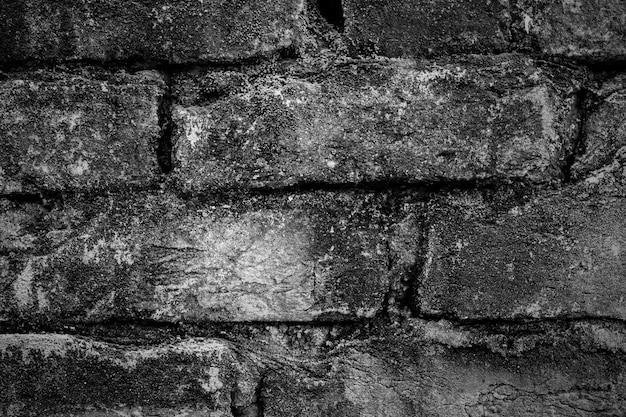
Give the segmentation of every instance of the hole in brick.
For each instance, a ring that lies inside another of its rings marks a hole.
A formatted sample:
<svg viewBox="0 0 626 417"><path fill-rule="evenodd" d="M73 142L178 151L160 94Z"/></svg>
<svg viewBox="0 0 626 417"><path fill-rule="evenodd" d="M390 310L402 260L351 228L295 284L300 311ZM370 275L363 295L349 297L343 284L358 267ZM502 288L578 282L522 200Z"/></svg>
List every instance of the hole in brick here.
<svg viewBox="0 0 626 417"><path fill-rule="evenodd" d="M317 0L318 9L323 18L332 25L338 29L342 31L344 30L344 19L342 1L340 0Z"/></svg>

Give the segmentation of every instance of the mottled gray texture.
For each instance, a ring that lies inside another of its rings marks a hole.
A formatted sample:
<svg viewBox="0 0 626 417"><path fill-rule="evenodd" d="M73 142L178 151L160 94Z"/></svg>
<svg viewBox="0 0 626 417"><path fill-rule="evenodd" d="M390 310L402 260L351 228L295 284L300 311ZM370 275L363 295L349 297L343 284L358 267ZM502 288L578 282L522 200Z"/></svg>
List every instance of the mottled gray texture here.
<svg viewBox="0 0 626 417"><path fill-rule="evenodd" d="M103 416L164 416L168 415L230 417L284 417L298 415L317 417L412 417L421 415L439 417L496 416L617 416L626 413L625 383L626 365L624 326L583 323L561 326L516 327L519 335L454 327L450 323L409 320L403 327L393 329L379 327L372 336L344 342L334 339L328 328L293 329L283 326L229 334L231 341L213 338L191 338L175 341L162 341L149 346L122 345L74 336L45 334L39 335L3 334L0 338L0 411L8 415Z"/></svg>
<svg viewBox="0 0 626 417"><path fill-rule="evenodd" d="M513 14L517 17L514 23L515 29L526 37L546 55L571 58L589 62L602 62L623 61L626 57L626 3L622 0L517 0L512 2L515 6Z"/></svg>
<svg viewBox="0 0 626 417"><path fill-rule="evenodd" d="M458 53L486 53L503 52L509 50L511 40L510 29L511 21L509 12L508 1L474 0L441 0L419 1L387 0L343 0L346 34L356 52L368 52L391 57L435 55Z"/></svg>
<svg viewBox="0 0 626 417"><path fill-rule="evenodd" d="M0 61L75 61L80 60L113 61L128 60L161 61L174 63L241 60L261 55L271 54L292 46L299 36L298 18L303 8L302 0L223 1L219 0L142 0L136 1L114 0L54 0L5 0L0 5L0 36L4 39L0 46Z"/></svg>
<svg viewBox="0 0 626 417"><path fill-rule="evenodd" d="M591 194L581 186L539 196L519 205L513 205L505 210L495 210L477 193L460 193L441 198L432 203L431 222L428 233L428 247L415 304L423 314L449 316L461 319L529 319L563 317L589 317L626 319L626 286L623 279L626 270L624 262L626 243L625 200L610 193Z"/></svg>
<svg viewBox="0 0 626 417"><path fill-rule="evenodd" d="M405 248L413 230L403 228L401 221L410 214L411 206L395 208L388 196L365 193L316 192L307 194L198 202L181 200L170 194L117 194L85 200L83 196L66 200L62 209L45 210L36 204L3 202L0 217L0 275L5 292L0 293L2 317L87 322L96 322L109 319L149 319L163 321L276 321L349 320L373 316L381 311L392 280L397 279L415 262L415 254Z"/></svg>
<svg viewBox="0 0 626 417"><path fill-rule="evenodd" d="M518 55L503 55L496 57L471 57L431 62L406 60L355 62L300 76L273 74L249 81L230 72L207 74L205 84L209 95L206 99L198 89L189 88L184 77L175 83L175 90L184 104L173 107L174 136L173 175L176 185L185 191L194 192L223 187L280 187L310 183L427 182L487 179L523 179L538 182L558 180L577 133L578 119L575 95L578 73L562 68L558 71L536 65L535 61Z"/></svg>
<svg viewBox="0 0 626 417"><path fill-rule="evenodd" d="M166 85L157 71L143 71L133 74L122 72L111 73L100 70L87 68L73 71L45 70L10 74L0 82L0 138L2 145L0 156L0 193L23 193L44 190L92 190L154 184L158 180L160 171L157 161L157 148L161 133L159 122L159 107Z"/></svg>

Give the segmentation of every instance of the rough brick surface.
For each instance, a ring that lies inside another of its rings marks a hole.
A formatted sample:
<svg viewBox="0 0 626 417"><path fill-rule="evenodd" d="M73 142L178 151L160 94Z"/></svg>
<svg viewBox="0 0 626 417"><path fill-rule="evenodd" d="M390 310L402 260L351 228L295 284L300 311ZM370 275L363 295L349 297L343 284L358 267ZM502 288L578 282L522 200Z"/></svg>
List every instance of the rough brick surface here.
<svg viewBox="0 0 626 417"><path fill-rule="evenodd" d="M369 416L410 417L421 415L438 417L495 416L568 416L623 415L626 410L624 377L626 370L625 332L623 326L583 322L559 327L540 325L514 328L515 333L456 328L449 323L410 320L401 328L375 330L377 336L344 343L331 340L333 332L326 328L292 329L282 326L229 335L232 341L212 338L192 338L143 346L103 342L76 336L44 334L36 335L5 334L0 336L0 411L7 415L103 416L202 415L238 417L307 415L313 417Z"/></svg>
<svg viewBox="0 0 626 417"><path fill-rule="evenodd" d="M518 18L514 25L520 31L524 33L546 54L578 59L591 62L622 61L626 58L626 4L621 0L569 0L565 1L543 0L519 0L514 2Z"/></svg>
<svg viewBox="0 0 626 417"><path fill-rule="evenodd" d="M622 75L606 81L598 90L594 91L593 98L599 103L586 103L590 107L583 131L583 146L584 150L577 158L572 168L572 176L578 179L583 178L593 171L608 165L619 155L625 156L626 147L626 77Z"/></svg>
<svg viewBox="0 0 626 417"><path fill-rule="evenodd" d="M436 55L448 53L473 53L502 52L508 50L510 39L510 18L507 2L483 0L437 0L431 1L373 0L343 0L346 34L354 45L357 52L370 52L393 57L424 55Z"/></svg>
<svg viewBox="0 0 626 417"><path fill-rule="evenodd" d="M559 73L540 67L525 57L504 55L495 58L479 57L437 62L399 60L350 64L325 70L317 74L260 76L252 81L229 72L206 74L204 96L200 88L186 90L184 77L175 89L185 103L174 107L174 178L183 190L194 192L219 187L277 187L306 183L414 182L514 178L545 182L560 178L565 156L576 134L577 119L574 81L577 75L563 68Z"/></svg>
<svg viewBox="0 0 626 417"><path fill-rule="evenodd" d="M158 110L165 84L157 72L145 71L133 75L121 72L113 74L85 70L71 72L41 71L13 74L0 81L0 137L2 141L2 152L0 156L0 193L21 193L41 190L85 190L134 185L147 185L155 182L159 174L156 149L160 134Z"/></svg>
<svg viewBox="0 0 626 417"><path fill-rule="evenodd" d="M0 236L0 275L3 287L1 312L3 317L96 322L113 318L125 319L142 318L164 321L275 321L340 320L370 317L381 311L392 278L402 274L402 262L408 268L414 260L405 243L413 231L402 227L403 208L395 214L383 196L360 193L313 193L283 197L262 197L221 202L185 202L170 195L115 195L87 200L80 196L65 201L62 209L43 210L38 204L4 202L0 222L3 226ZM395 271L389 263L393 256L400 268Z"/></svg>
<svg viewBox="0 0 626 417"><path fill-rule="evenodd" d="M626 417L626 2L615 0L0 0L0 417L418 417Z"/></svg>
<svg viewBox="0 0 626 417"><path fill-rule="evenodd" d="M626 412L623 377L626 370L624 347L611 351L579 348L574 337L552 339L544 335L542 340L550 342L548 346L524 337L506 341L521 347L516 353L503 356L479 344L475 346L433 343L415 335L396 337L387 335L385 340L356 343L336 349L324 371L271 373L266 377L261 391L265 417L280 417L304 415L315 417L340 416L412 417L417 416L449 417L486 416L571 416L620 415ZM467 337L463 332L435 330L431 327L429 332L461 342ZM623 343L623 333L602 330Z"/></svg>
<svg viewBox="0 0 626 417"><path fill-rule="evenodd" d="M15 61L30 60L53 61L93 60L100 61L123 60L152 60L176 63L214 61L232 61L275 52L290 47L298 37L298 17L303 7L301 0L224 1L218 0L143 0L137 1L113 0L58 1L36 0L6 0L0 6L0 19L4 22L0 29L0 34L4 40L0 46L0 61Z"/></svg>
<svg viewBox="0 0 626 417"><path fill-rule="evenodd" d="M462 319L498 319L572 317L600 317L620 319L626 318L626 287L622 278L626 272L623 261L626 244L624 199L610 194L593 194L570 189L544 196L502 212L494 212L481 196L463 193L433 205L433 221L428 234L428 250L421 278L420 289L415 301L420 311L425 314L451 316Z"/></svg>
<svg viewBox="0 0 626 417"><path fill-rule="evenodd" d="M145 415L168 416L174 415L191 416L209 415L219 417L232 417L232 410L244 410L253 403L259 375L252 362L238 355L226 342L214 339L191 339L174 344L149 347L122 346L72 336L47 334L35 335L8 335L0 335L0 414L14 416L41 415L78 416L141 416Z"/></svg>

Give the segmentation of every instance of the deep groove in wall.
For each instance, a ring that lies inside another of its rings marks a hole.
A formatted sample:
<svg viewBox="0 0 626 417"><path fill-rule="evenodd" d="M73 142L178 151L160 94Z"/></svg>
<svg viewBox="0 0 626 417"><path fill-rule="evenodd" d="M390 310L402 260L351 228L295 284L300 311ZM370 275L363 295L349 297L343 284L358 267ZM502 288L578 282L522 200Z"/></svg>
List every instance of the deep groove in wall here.
<svg viewBox="0 0 626 417"><path fill-rule="evenodd" d="M608 317L588 316L584 315L567 317L568 316L556 317L528 318L485 318L463 319L451 314L428 314L420 313L417 318L428 321L436 322L443 320L450 322L456 327L499 328L497 327L516 326L549 325L554 325L558 326L586 322L594 323L615 324L622 326L626 325L626 320L617 318Z"/></svg>
<svg viewBox="0 0 626 417"><path fill-rule="evenodd" d="M157 153L157 160L162 173L167 175L172 169L172 158L171 156L173 143L172 142L173 123L172 122L172 103L171 80L171 75L165 72L161 72L166 82L166 88L163 95L160 99L158 111L158 121L160 129L160 137L156 151Z"/></svg>
<svg viewBox="0 0 626 417"><path fill-rule="evenodd" d="M339 193L343 192L356 193L371 193L382 192L389 194L411 193L417 201L426 201L434 194L456 191L478 191L503 189L522 187L537 191L553 189L556 184L535 184L521 179L495 180L470 180L404 183L400 181L392 181L330 184L326 183L307 183L298 185L272 188L234 188L230 187L214 188L208 188L204 191L190 193L180 191L174 188L164 190L162 184L155 184L144 186L126 185L112 186L105 188L95 188L87 190L69 190L61 192L43 190L39 192L0 194L1 199L18 202L22 201L40 204L62 204L63 200L79 197L86 199L96 197L126 195L144 192L158 194L169 192L184 200L209 201L228 201L234 199L301 194L320 192Z"/></svg>
<svg viewBox="0 0 626 417"><path fill-rule="evenodd" d="M626 60L612 60L614 61L596 62L597 63L590 62L584 63L589 69L591 71L595 73L614 73L614 74L626 72Z"/></svg>
<svg viewBox="0 0 626 417"><path fill-rule="evenodd" d="M412 317L419 317L421 313L420 308L420 292L423 277L422 272L427 260L429 235L428 234L429 230L428 223L425 219L421 232L420 241L417 257L419 256L415 265L413 265L409 280L407 284L408 286L404 303L405 308L410 312Z"/></svg>
<svg viewBox="0 0 626 417"><path fill-rule="evenodd" d="M185 340L201 339L216 339L232 345L238 353L265 354L255 350L249 350L246 340L270 336L272 328L279 330L286 340L299 340L303 331L310 330L314 331L325 328L327 336L314 349L322 358L345 343L383 339L391 333L412 335L446 345L446 338L439 340L419 331L425 327L431 326L455 333L473 335L465 348L514 349L515 343L509 343L525 336L550 337L567 337L584 329L598 327L621 333L626 331L626 321L613 318L586 317L528 319L482 319L466 320L450 319L434 316L414 318L407 321L389 320L371 320L363 323L337 324L322 326L311 323L301 323L290 326L284 323L259 323L230 325L218 323L211 327L204 327L197 325L172 324L162 327L153 325L145 326L115 326L105 327L95 324L80 324L46 328L33 326L14 329L0 327L0 335L41 334L84 338L121 347L135 348L175 344ZM257 386L258 394L251 406L239 407L231 406L234 415L249 416L251 411L255 409L263 416L264 399L261 394L263 383ZM270 361L280 367L283 363L267 357ZM595 348L602 348L601 341Z"/></svg>
<svg viewBox="0 0 626 417"><path fill-rule="evenodd" d="M546 188L554 188L555 184L535 184L523 179L501 179L495 178L484 180L451 180L406 182L400 181L382 181L351 183L336 183L308 182L294 185L270 188L258 188L254 187L244 188L236 188L226 187L209 189L205 192L181 192L177 195L184 199L199 198L207 197L212 198L232 198L266 196L275 196L291 194L303 194L315 192L362 192L366 193L373 192L384 192L390 194L409 192L417 196L422 196L421 201L428 199L430 194L452 191L495 189L503 187L527 187L539 190Z"/></svg>
<svg viewBox="0 0 626 417"><path fill-rule="evenodd" d="M66 199L70 199L74 197L81 197L85 199L96 197L133 194L142 192L153 193L162 193L163 189L161 185L157 184L146 185L120 184L121 185L109 186L105 188L100 187L96 187L85 190L64 190L63 192L51 190L34 191L31 193L14 193L0 194L0 199L17 202L24 201L29 201L34 203L41 202L42 205L51 204L54 202L62 204Z"/></svg>
<svg viewBox="0 0 626 417"><path fill-rule="evenodd" d="M100 61L93 59L65 60L60 62L52 61L29 60L0 62L0 81L9 74L40 70L62 71L66 69L74 69L86 67L92 67L112 72L125 71L132 74L140 71L151 70L160 71L171 74L177 72L183 72L196 69L215 70L229 70L238 71L250 67L260 66L273 63L279 60L290 60L298 57L296 47L291 46L278 49L272 54L254 56L246 58L239 58L235 60L180 62L171 62L155 60L133 59Z"/></svg>
<svg viewBox="0 0 626 417"><path fill-rule="evenodd" d="M9 322L0 322L0 334L50 333L82 335L114 335L118 333L138 334L142 332L160 332L176 336L196 336L215 337L231 332L237 332L246 329L263 329L269 326L300 328L304 327L327 328L366 328L376 321L380 321L380 318L365 318L358 320L343 321L321 320L310 320L305 322L295 321L251 321L231 322L225 321L203 322L176 322L134 319L104 320L100 322L87 322L83 323L77 322L62 323L43 321L13 320Z"/></svg>
<svg viewBox="0 0 626 417"><path fill-rule="evenodd" d="M256 388L256 393L255 391L257 402L257 408L258 406L257 415L259 417L264 417L265 415L265 401L263 395L263 390L265 383L265 375L261 375L258 385Z"/></svg>
<svg viewBox="0 0 626 417"><path fill-rule="evenodd" d="M574 143L572 144L572 148L568 155L566 156L565 163L562 169L564 183L569 183L573 182L572 173L572 168L578 157L584 153L586 144L584 138L588 114L587 113L587 106L588 92L586 89L582 89L576 96L576 107L578 115L577 137L574 139Z"/></svg>
<svg viewBox="0 0 626 417"><path fill-rule="evenodd" d="M317 2L317 6L321 16L330 24L342 32L345 26L345 21L344 17L343 10L342 0L314 0Z"/></svg>

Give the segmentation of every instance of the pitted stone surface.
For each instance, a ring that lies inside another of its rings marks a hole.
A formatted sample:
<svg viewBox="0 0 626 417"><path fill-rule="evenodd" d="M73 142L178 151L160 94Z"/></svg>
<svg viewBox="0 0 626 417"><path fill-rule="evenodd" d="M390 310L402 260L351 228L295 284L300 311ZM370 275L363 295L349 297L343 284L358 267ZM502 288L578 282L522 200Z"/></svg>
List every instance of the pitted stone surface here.
<svg viewBox="0 0 626 417"><path fill-rule="evenodd" d="M595 103L589 101L585 104L590 108L585 123L582 140L584 147L584 152L577 156L576 160L572 167L572 175L577 179L582 179L591 175L593 171L599 170L612 164L615 159L623 159L626 155L626 76L622 75L605 80L596 91L591 92Z"/></svg>
<svg viewBox="0 0 626 417"><path fill-rule="evenodd" d="M564 69L559 74L517 54L496 57L471 57L459 60L437 62L398 60L349 64L329 69L319 74L298 76L275 74L258 77L253 81L234 76L232 72L208 74L206 84L222 97L206 99L198 91L190 90L191 100L183 97L184 105L175 105L173 111L174 134L173 173L176 186L189 193L224 187L280 187L301 184L455 181L485 179L522 179L539 182L548 182L558 179L577 132L578 117L575 96L577 74Z"/></svg>
<svg viewBox="0 0 626 417"><path fill-rule="evenodd" d="M0 193L24 193L42 190L90 190L155 184L159 176L156 150L161 133L159 122L159 107L166 84L157 72L142 71L132 75L124 72L108 73L103 71L83 69L74 71L40 71L12 74L0 81L0 137L3 141L0 156Z"/></svg>
<svg viewBox="0 0 626 417"><path fill-rule="evenodd" d="M346 33L356 52L369 52L384 56L401 57L438 55L454 53L492 53L509 51L511 39L510 28L511 20L507 1L473 0L441 0L419 1L385 0L343 0Z"/></svg>
<svg viewBox="0 0 626 417"><path fill-rule="evenodd" d="M298 19L303 7L302 0L223 1L219 0L143 0L137 1L115 0L56 1L38 0L7 0L0 3L0 18L4 23L0 28L0 34L4 40L0 48L0 61L77 61L81 60L108 61L138 60L177 63L218 61L227 62L275 53L292 46L298 38L300 29Z"/></svg>
<svg viewBox="0 0 626 417"><path fill-rule="evenodd" d="M423 314L451 316L461 319L531 319L585 317L610 318L623 320L626 316L626 287L622 278L624 274L624 249L626 245L624 198L608 193L604 194L588 193L585 189L573 188L538 197L522 205L516 205L505 211L495 212L479 193L460 194L441 199L433 204L431 225L428 234L428 249L420 279L420 291L415 297L415 305Z"/></svg>
<svg viewBox="0 0 626 417"><path fill-rule="evenodd" d="M608 62L623 61L626 57L626 4L621 0L566 0L562 1L544 0L517 0L510 3L515 4L515 12L516 18L514 24L516 30L523 34L536 44L543 54L577 59L589 62Z"/></svg>
<svg viewBox="0 0 626 417"><path fill-rule="evenodd" d="M241 356L227 342L217 339L190 339L176 343L142 347L117 345L73 336L49 334L2 334L0 338L0 409L3 415L108 416L180 415L191 416L209 415L219 417L232 417L231 410L237 406L243 408L252 403L260 377L258 370L252 361ZM230 397L236 394L239 405Z"/></svg>
<svg viewBox="0 0 626 417"><path fill-rule="evenodd" d="M402 249L408 231L400 222L411 212L393 212L384 195L365 193L334 193L318 192L281 197L261 197L200 203L181 200L171 195L115 195L94 198L86 203L81 196L65 201L64 207L45 211L35 204L3 202L6 211L0 215L0 223L6 227L0 234L0 267L3 286L1 315L5 317L96 322L104 320L148 318L161 321L278 321L347 320L371 317L380 312L393 275L395 279L411 266L415 255ZM387 245L392 246L395 265L390 264L392 253Z"/></svg>

